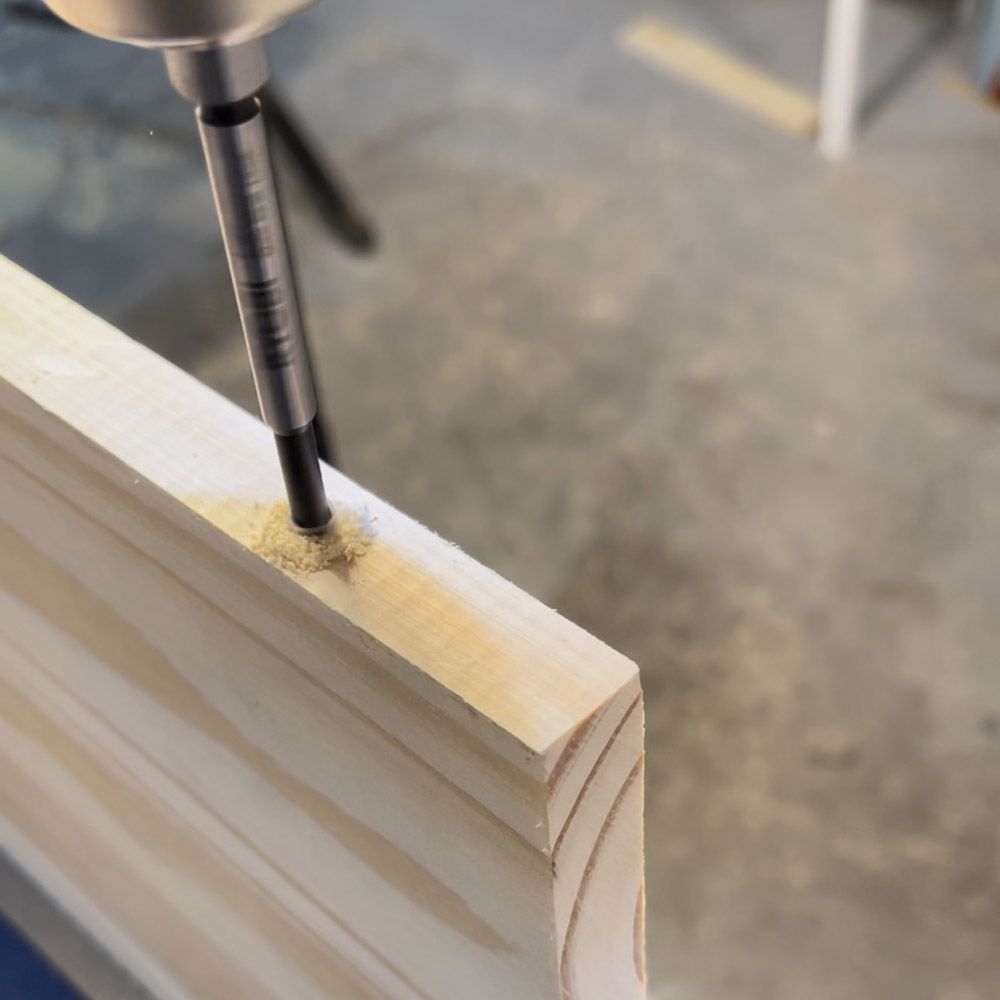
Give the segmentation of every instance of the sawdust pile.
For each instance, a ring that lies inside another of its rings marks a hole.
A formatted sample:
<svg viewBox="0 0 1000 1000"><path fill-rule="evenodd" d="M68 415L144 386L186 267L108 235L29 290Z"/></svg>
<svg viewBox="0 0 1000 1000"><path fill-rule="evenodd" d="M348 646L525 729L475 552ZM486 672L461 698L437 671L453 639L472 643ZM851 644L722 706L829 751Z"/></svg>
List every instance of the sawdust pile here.
<svg viewBox="0 0 1000 1000"><path fill-rule="evenodd" d="M291 524L286 502L278 502L269 509L256 536L251 541L250 548L270 563L281 569L309 573L315 573L338 564L351 566L368 548L372 539L372 532L363 515L357 511L343 507L334 507L332 524L324 533L316 535L300 534Z"/></svg>

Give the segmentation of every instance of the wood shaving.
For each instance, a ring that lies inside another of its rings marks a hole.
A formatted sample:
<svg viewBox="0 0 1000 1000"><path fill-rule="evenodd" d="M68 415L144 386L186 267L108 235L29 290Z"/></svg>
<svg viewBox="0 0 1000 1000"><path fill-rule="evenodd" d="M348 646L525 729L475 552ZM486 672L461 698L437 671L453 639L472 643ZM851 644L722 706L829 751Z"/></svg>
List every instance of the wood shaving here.
<svg viewBox="0 0 1000 1000"><path fill-rule="evenodd" d="M366 552L372 540L372 531L363 514L349 508L334 507L331 525L321 534L309 535L301 533L292 526L286 502L278 502L269 509L256 536L251 540L250 548L271 564L281 569L306 573L315 573L338 565L352 565Z"/></svg>

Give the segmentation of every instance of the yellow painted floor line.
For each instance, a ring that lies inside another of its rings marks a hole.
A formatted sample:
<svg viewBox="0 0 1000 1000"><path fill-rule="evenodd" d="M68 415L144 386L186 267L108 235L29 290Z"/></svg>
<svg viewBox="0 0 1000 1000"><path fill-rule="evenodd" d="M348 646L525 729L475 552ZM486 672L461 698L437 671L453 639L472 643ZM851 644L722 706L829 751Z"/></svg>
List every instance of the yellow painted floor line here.
<svg viewBox="0 0 1000 1000"><path fill-rule="evenodd" d="M1000 111L1000 105L990 99L972 83L970 79L953 72L944 72L939 75L938 80L939 85L948 93L976 104L995 115Z"/></svg>
<svg viewBox="0 0 1000 1000"><path fill-rule="evenodd" d="M792 134L811 137L816 133L819 116L818 105L816 101L754 67L692 35L683 32L658 19L644 18L628 23L620 33L619 42L625 50L661 68L669 71Z"/></svg>

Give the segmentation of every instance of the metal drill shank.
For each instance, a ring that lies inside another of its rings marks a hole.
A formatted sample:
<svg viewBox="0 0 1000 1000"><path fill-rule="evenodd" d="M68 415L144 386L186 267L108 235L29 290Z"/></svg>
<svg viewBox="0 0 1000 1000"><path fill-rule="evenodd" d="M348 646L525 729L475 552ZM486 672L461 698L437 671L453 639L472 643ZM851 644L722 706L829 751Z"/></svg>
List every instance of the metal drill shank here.
<svg viewBox="0 0 1000 1000"><path fill-rule="evenodd" d="M288 434L310 424L317 411L291 278L290 265L270 165L263 122L256 99L251 98L236 105L199 109L199 125L241 318L263 418L275 433ZM226 123L228 113L249 115L244 120Z"/></svg>
<svg viewBox="0 0 1000 1000"><path fill-rule="evenodd" d="M259 102L251 97L230 104L198 107L198 121L262 416L276 435L293 521L303 529L321 529L331 518L324 492L312 428L316 404L280 210L273 178Z"/></svg>
<svg viewBox="0 0 1000 1000"><path fill-rule="evenodd" d="M198 105L197 117L262 415L275 434L292 521L304 531L322 531L332 517L324 491L313 424L316 413L315 395L288 252L257 93L269 77L262 35L313 0L46 0L58 15L85 31L121 41L163 48L171 81L179 93Z"/></svg>

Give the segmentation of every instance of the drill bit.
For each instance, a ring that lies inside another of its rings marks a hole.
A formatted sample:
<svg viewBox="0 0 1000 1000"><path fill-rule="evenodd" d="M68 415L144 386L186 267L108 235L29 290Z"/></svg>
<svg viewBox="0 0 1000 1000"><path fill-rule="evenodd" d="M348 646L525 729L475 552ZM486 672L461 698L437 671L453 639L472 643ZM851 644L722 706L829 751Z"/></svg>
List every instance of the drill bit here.
<svg viewBox="0 0 1000 1000"><path fill-rule="evenodd" d="M167 63L172 82L183 95L195 100L197 119L262 416L274 433L292 521L303 532L324 531L332 516L324 491L313 424L316 414L315 394L281 212L275 187L258 91L269 75L261 41L257 40L237 46L192 50L167 50Z"/></svg>
<svg viewBox="0 0 1000 1000"><path fill-rule="evenodd" d="M324 492L314 426L316 414L315 392L258 95L270 76L262 36L316 0L185 0L46 0L58 15L81 29L103 37L163 50L171 83L180 94L194 103L262 416L274 432L292 520L302 532L322 532L332 517Z"/></svg>

